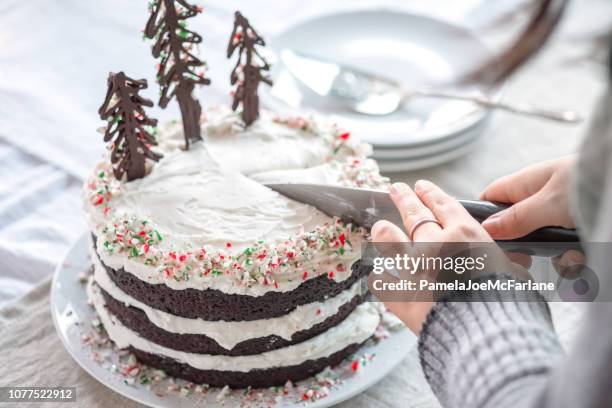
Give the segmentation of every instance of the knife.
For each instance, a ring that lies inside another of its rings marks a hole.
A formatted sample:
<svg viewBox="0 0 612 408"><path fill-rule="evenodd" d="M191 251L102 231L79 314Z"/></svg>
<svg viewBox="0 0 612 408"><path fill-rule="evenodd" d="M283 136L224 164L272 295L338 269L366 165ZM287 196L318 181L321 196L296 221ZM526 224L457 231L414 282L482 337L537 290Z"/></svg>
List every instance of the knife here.
<svg viewBox="0 0 612 408"><path fill-rule="evenodd" d="M404 229L400 214L386 191L369 189L305 183L267 183L267 187L283 195L296 201L311 205L330 216L353 222L370 230L375 222L383 219L391 222ZM555 256L571 249L582 251L582 247L576 230L557 227L544 227L517 239L497 241L505 250L543 256ZM459 200L465 209L480 223L492 215L508 208L510 205L480 200Z"/></svg>

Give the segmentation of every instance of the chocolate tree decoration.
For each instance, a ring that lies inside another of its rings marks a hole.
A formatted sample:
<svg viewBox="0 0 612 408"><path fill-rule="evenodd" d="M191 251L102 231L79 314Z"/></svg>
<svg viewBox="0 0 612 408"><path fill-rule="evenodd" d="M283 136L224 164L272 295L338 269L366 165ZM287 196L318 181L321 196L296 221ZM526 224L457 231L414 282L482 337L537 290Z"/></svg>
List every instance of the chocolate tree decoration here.
<svg viewBox="0 0 612 408"><path fill-rule="evenodd" d="M198 68L204 68L206 64L195 56L192 51L203 40L200 35L187 29L186 20L198 14L201 10L198 6L192 5L183 0L153 0L150 5L151 15L145 27L145 37L156 40L151 51L155 58L160 57L157 73L157 80L161 88L159 106L165 109L171 99L176 96L181 112L187 150L191 141L202 140L200 129L201 106L192 94L195 85L210 85L210 80L204 77L203 72L196 72Z"/></svg>
<svg viewBox="0 0 612 408"><path fill-rule="evenodd" d="M140 96L139 91L148 87L145 79L135 80L126 76L122 71L118 73L110 73L108 79L108 88L104 102L99 110L100 118L109 122L104 134L104 142L113 141L111 156L111 161L115 177L120 181L126 173L128 181L145 177L145 158L157 161L163 156L150 150L150 145L157 145L155 139L147 129L148 126L156 126L157 120L147 117L143 107L153 107L153 102Z"/></svg>
<svg viewBox="0 0 612 408"><path fill-rule="evenodd" d="M259 99L257 93L260 81L269 85L273 84L272 80L263 73L270 70L270 66L267 62L258 52L255 46L265 46L264 40L251 26L248 21L240 12L236 11L235 16L234 26L228 46L227 53L229 59L238 47L239 51L238 60L231 74L230 79L232 85L238 84L234 92L233 97L232 109L235 111L241 103L242 107L242 117L244 122L247 126L253 123L259 116Z"/></svg>

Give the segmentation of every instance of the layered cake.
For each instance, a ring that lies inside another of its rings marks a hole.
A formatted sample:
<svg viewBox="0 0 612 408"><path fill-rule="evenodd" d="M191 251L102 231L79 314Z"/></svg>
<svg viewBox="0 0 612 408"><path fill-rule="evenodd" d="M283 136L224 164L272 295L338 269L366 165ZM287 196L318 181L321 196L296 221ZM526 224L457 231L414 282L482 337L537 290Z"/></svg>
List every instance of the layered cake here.
<svg viewBox="0 0 612 408"><path fill-rule="evenodd" d="M169 375L212 386L255 387L278 385L305 378L348 357L373 335L381 319L376 308L364 300L362 280L369 271L359 266L360 246L367 233L361 228L330 217L310 206L290 200L264 186L269 182L311 182L383 189L387 182L379 173L375 162L367 158L369 147L335 125L304 118L283 118L264 111L253 125L245 127L238 113L219 108L208 111L200 129L205 140L184 148L183 126L172 122L156 129L157 151L164 156L157 162L147 162L146 177L130 181L115 179L109 157L96 167L83 189L83 201L91 232L91 257L95 272L88 286L89 297L111 339L121 348L129 348L142 363L165 370Z"/></svg>

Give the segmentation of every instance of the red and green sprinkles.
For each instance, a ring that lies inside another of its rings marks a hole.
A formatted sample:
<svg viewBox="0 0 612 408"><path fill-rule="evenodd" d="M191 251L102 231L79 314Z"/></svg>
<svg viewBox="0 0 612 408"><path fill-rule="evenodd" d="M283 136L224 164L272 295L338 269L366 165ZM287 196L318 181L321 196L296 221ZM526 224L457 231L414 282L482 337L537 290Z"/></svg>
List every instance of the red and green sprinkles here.
<svg viewBox="0 0 612 408"><path fill-rule="evenodd" d="M306 118L299 116L289 116L285 117L277 115L271 119L275 123L283 125L292 129L297 129L315 135L322 137L330 146L331 154L327 157L327 161L332 161L341 151L349 155L353 154L352 149L348 146L348 142L351 138L351 133L341 128L336 123L325 129L321 128L314 118Z"/></svg>
<svg viewBox="0 0 612 408"><path fill-rule="evenodd" d="M332 166L337 169L340 176L339 183L346 186L352 187L376 189L387 189L389 184L389 178L380 175L377 163L372 159L352 157L348 157L345 161L341 162L337 161L332 162Z"/></svg>
<svg viewBox="0 0 612 408"><path fill-rule="evenodd" d="M338 169L339 178L338 182L343 185L354 187L378 189L386 189L389 184L389 179L380 175L377 163L352 150L348 143L352 138L351 133L341 128L334 124L324 131L313 118L306 118L299 116L282 117L277 115L273 118L273 122L286 126L293 129L298 129L311 134L320 136L329 143L331 153L326 159L334 168ZM344 153L345 158L338 157L340 152Z"/></svg>
<svg viewBox="0 0 612 408"><path fill-rule="evenodd" d="M196 249L190 248L165 250L158 245L163 241L162 235L145 220L129 218L117 221L102 229L102 248L109 255L124 254L130 259L134 259L156 268L160 278L178 281L189 281L195 278L214 277L228 275L234 278L239 285L249 287L256 284L278 288L278 277L297 271L303 271L301 276L303 280L326 273L329 279L334 279L335 274L349 271L346 262L351 261L343 258L347 252L355 251L348 236L354 233L365 237L366 231L351 224L335 219L330 223L319 226L314 230L275 244L261 240L244 249L231 251L232 245L229 241L223 249L214 249L208 246ZM325 265L331 265L330 269L325 269ZM322 253L322 258L317 260Z"/></svg>
<svg viewBox="0 0 612 408"><path fill-rule="evenodd" d="M142 260L145 265L155 265L159 262L163 255L161 251L158 247L159 242L163 240L162 235L145 220L138 220L133 218L113 223L109 226L105 226L102 230L102 235L104 239L102 243L103 248L108 255L125 254L130 258L136 258Z"/></svg>
<svg viewBox="0 0 612 408"><path fill-rule="evenodd" d="M107 164L102 164L96 167L94 176L89 179L87 185L87 192L89 201L93 206L101 209L102 213L107 217L111 210L110 202L113 197L121 188L121 183L114 178L111 166Z"/></svg>
<svg viewBox="0 0 612 408"><path fill-rule="evenodd" d="M286 126L292 129L298 129L309 133L316 134L320 134L319 126L313 118L306 118L299 116L288 116L284 117L277 115L272 118L272 122Z"/></svg>

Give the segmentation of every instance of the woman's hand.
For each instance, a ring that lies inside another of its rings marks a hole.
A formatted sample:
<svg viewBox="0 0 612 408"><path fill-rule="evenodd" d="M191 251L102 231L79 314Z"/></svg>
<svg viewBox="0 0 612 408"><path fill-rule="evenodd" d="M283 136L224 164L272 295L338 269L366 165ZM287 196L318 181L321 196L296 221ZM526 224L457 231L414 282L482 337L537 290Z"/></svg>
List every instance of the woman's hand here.
<svg viewBox="0 0 612 408"><path fill-rule="evenodd" d="M420 225L413 233L412 238L414 242L447 242L451 243L468 242L476 242L481 243L492 242L491 238L481 225L471 216L457 200L447 194L433 183L426 181L417 181L414 192L408 185L401 183L395 183L389 188L390 196L400 212L406 231L411 231L414 225L422 219L433 219L438 221L440 225L433 222L428 222ZM433 302L422 302L385 302L386 307L397 316L414 332L418 335L421 330L424 320L433 306ZM387 221L379 221L373 227L371 233L373 242L409 242L409 238L399 227Z"/></svg>
<svg viewBox="0 0 612 408"><path fill-rule="evenodd" d="M492 216L484 222L483 226L494 239L511 239L523 236L539 228L547 226L556 226L568 228L574 228L574 223L570 215L569 202L569 179L571 170L575 160L575 156L567 156L562 158L539 163L525 168L513 174L500 178L488 186L481 195L481 199L491 201L514 204L509 208Z"/></svg>

